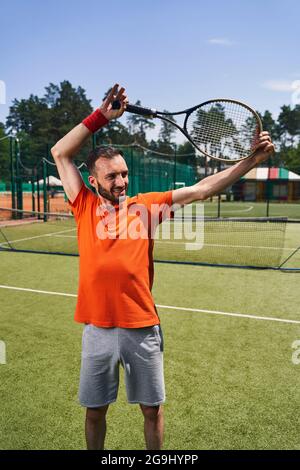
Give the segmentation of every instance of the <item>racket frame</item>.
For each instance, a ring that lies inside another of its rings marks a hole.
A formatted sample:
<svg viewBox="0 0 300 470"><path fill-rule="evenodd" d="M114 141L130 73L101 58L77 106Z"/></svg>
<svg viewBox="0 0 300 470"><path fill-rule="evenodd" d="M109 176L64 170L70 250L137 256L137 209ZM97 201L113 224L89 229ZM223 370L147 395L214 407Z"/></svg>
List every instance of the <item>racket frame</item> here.
<svg viewBox="0 0 300 470"><path fill-rule="evenodd" d="M256 149L248 155L239 159L230 160L225 158L216 157L209 154L199 147L193 140L189 135L187 131L187 123L188 119L192 112L206 105L219 102L224 102L237 104L242 106L252 113L256 120L258 128L259 133L262 132L262 123L258 113L245 103L237 100L225 98L214 99L208 100L200 104L184 110L177 112L164 112L158 111L154 109L142 107L135 105L128 104L125 110L130 113L142 115L146 117L153 118L157 117L164 121L173 125L178 129L197 150L207 157L220 161L231 163L235 163L244 160L253 156L256 151ZM172 116L181 115L186 114L183 125L183 127L179 126L178 124L167 117L168 116Z"/></svg>

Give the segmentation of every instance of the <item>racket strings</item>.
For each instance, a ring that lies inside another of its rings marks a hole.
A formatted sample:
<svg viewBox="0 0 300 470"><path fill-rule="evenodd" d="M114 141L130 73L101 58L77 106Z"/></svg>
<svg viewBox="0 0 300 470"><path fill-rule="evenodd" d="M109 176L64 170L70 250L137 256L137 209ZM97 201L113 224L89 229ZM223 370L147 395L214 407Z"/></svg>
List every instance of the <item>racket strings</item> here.
<svg viewBox="0 0 300 470"><path fill-rule="evenodd" d="M227 160L236 160L245 158L251 154L255 148L260 130L259 122L255 114L244 105L232 102L224 101L215 101L199 107L189 116L187 123L187 131L199 149L214 158L219 158Z"/></svg>

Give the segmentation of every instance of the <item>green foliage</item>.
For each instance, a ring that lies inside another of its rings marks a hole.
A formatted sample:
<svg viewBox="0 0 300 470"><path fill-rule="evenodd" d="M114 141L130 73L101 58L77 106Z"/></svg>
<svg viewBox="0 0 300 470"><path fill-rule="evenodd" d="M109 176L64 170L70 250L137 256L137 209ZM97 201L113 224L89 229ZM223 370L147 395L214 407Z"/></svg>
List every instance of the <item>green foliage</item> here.
<svg viewBox="0 0 300 470"><path fill-rule="evenodd" d="M195 149L189 141L187 141L177 147L177 161L181 163L189 164L194 162L195 153Z"/></svg>
<svg viewBox="0 0 300 470"><path fill-rule="evenodd" d="M287 168L292 171L298 174L300 174L300 144L299 142L297 146L283 147L279 153L279 158L283 167Z"/></svg>
<svg viewBox="0 0 300 470"><path fill-rule="evenodd" d="M169 144L173 142L174 137L176 133L176 127L172 125L172 124L162 120L161 122L161 126L159 134L159 139L162 143L167 144L165 143ZM175 123L176 123L175 117L171 116L167 116L168 119ZM166 110L162 111L165 112L169 112Z"/></svg>
<svg viewBox="0 0 300 470"><path fill-rule="evenodd" d="M271 165L284 167L297 173L300 173L300 149L299 145L300 139L300 106L296 105L294 108L284 105L281 108L277 121L275 121L271 113L267 110L265 111L263 115L259 114L262 121L263 129L269 132L275 144L275 153L271 158ZM269 162L265 162L265 166L267 166Z"/></svg>
<svg viewBox="0 0 300 470"><path fill-rule="evenodd" d="M46 89L46 93L42 100L47 106L49 117L48 139L52 142L55 142L66 134L73 127L83 120L82 119L92 112L90 101L86 96L85 91L81 86L76 89L72 87L71 83L67 81L64 81L58 86L51 83Z"/></svg>
<svg viewBox="0 0 300 470"><path fill-rule="evenodd" d="M15 100L10 108L10 112L6 122L6 126L7 130L16 129L20 143L22 159L31 169L40 163L42 157L48 156L50 147L81 121L85 116L92 112L90 101L86 97L85 92L80 86L76 89L67 81L62 81L59 86L52 83L45 88L46 92L44 96L40 99L38 96L30 95L29 99ZM86 156L86 147L81 150L81 156Z"/></svg>
<svg viewBox="0 0 300 470"><path fill-rule="evenodd" d="M289 145L293 145L295 141L295 138L300 136L300 105L296 105L293 109L289 106L284 105L281 109L278 119L279 136L280 136L283 146Z"/></svg>
<svg viewBox="0 0 300 470"><path fill-rule="evenodd" d="M106 126L101 129L95 136L96 141L96 145L106 144L115 145L122 145L120 144L126 145L132 143L134 140L133 136L130 134L126 126L125 126L118 120L110 120ZM109 88L102 98L105 100L110 92L112 88Z"/></svg>
<svg viewBox="0 0 300 470"><path fill-rule="evenodd" d="M58 85L53 83L46 86L44 95L40 97L32 94L26 99L14 99L6 122L6 126L0 125L0 138L15 128L20 142L20 151L23 164L29 168L33 168L40 164L42 157L49 156L49 150L54 143L61 138L75 126L86 116L92 112L91 100L87 98L85 90L81 87L74 88L69 81L65 80ZM155 128L155 123L148 117L127 113L127 126L118 120L111 121L96 134L94 142L98 145L102 143L127 145L135 142L160 153L169 154L171 159L174 154L174 137L176 132L175 127L162 120L158 140L147 141L147 131ZM276 145L276 152L272 159L272 165L282 166L299 173L300 169L300 152L299 148L300 134L300 104L293 108L285 105L281 109L278 119L274 119L271 113L267 110L260 115L264 129L269 131ZM186 141L177 147L177 162L189 164L194 161L195 151L190 142ZM1 179L8 179L9 157L9 140L0 141L0 161ZM92 148L92 143L90 139L84 146L77 157L78 162L85 161L87 154ZM222 107L211 110L215 114L216 119L224 120ZM103 99L107 96L111 89L105 93ZM141 105L141 101L137 100L136 105Z"/></svg>
<svg viewBox="0 0 300 470"><path fill-rule="evenodd" d="M157 151L171 156L172 155L174 155L176 146L174 143L172 146L172 143L167 141L163 141L159 139L157 142Z"/></svg>
<svg viewBox="0 0 300 470"><path fill-rule="evenodd" d="M276 122L273 118L272 114L267 110L266 110L262 116L258 111L258 113L262 122L262 126L264 130L269 132L272 137L273 140L278 140L279 134L278 124Z"/></svg>
<svg viewBox="0 0 300 470"><path fill-rule="evenodd" d="M10 143L8 138L4 138L6 137L4 125L3 123L0 123L0 182L8 182L10 179L10 166L9 168L10 162L9 151Z"/></svg>
<svg viewBox="0 0 300 470"><path fill-rule="evenodd" d="M151 119L145 117L140 115L134 114L128 114L127 121L129 132L133 137L133 140L141 145L148 145L146 134L146 130L155 128L155 123L151 121ZM141 106L141 101L138 99L134 105Z"/></svg>

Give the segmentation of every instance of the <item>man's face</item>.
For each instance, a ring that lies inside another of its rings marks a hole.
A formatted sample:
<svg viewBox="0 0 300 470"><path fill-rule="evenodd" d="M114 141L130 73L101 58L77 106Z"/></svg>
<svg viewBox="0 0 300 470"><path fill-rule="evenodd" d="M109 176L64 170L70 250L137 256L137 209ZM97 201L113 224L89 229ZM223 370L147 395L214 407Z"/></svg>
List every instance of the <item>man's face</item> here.
<svg viewBox="0 0 300 470"><path fill-rule="evenodd" d="M89 181L97 190L102 197L114 203L117 203L125 198L128 186L128 169L124 159L121 155L117 155L111 159L99 158L95 164L94 176L89 176Z"/></svg>

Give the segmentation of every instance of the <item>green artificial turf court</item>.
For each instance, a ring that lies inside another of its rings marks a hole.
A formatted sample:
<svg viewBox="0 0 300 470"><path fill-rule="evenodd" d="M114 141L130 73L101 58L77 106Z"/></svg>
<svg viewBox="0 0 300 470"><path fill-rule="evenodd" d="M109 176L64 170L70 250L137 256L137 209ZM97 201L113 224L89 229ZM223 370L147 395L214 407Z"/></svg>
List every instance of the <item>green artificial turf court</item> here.
<svg viewBox="0 0 300 470"><path fill-rule="evenodd" d="M300 365L292 363L293 341L300 340L299 273L163 264L155 263L154 295L163 327L165 350L165 372L167 399L165 407L165 449L299 449ZM77 286L78 258L63 256L0 252L1 269L0 274L0 339L6 343L7 364L0 364L0 449L84 449L84 411L77 402L82 326L73 321ZM137 406L126 404L125 387L121 379L118 401L109 408L106 447L110 449L140 449L144 447L142 414Z"/></svg>
<svg viewBox="0 0 300 470"><path fill-rule="evenodd" d="M291 219L300 219L300 212L299 203L277 202L270 201L268 213L267 212L267 201L262 202L248 201L243 202L241 201L230 201L232 202L222 201L220 207L220 217L268 217L266 216L274 217L287 217ZM210 216L218 216L218 203L215 196L213 202L205 201L205 215Z"/></svg>

